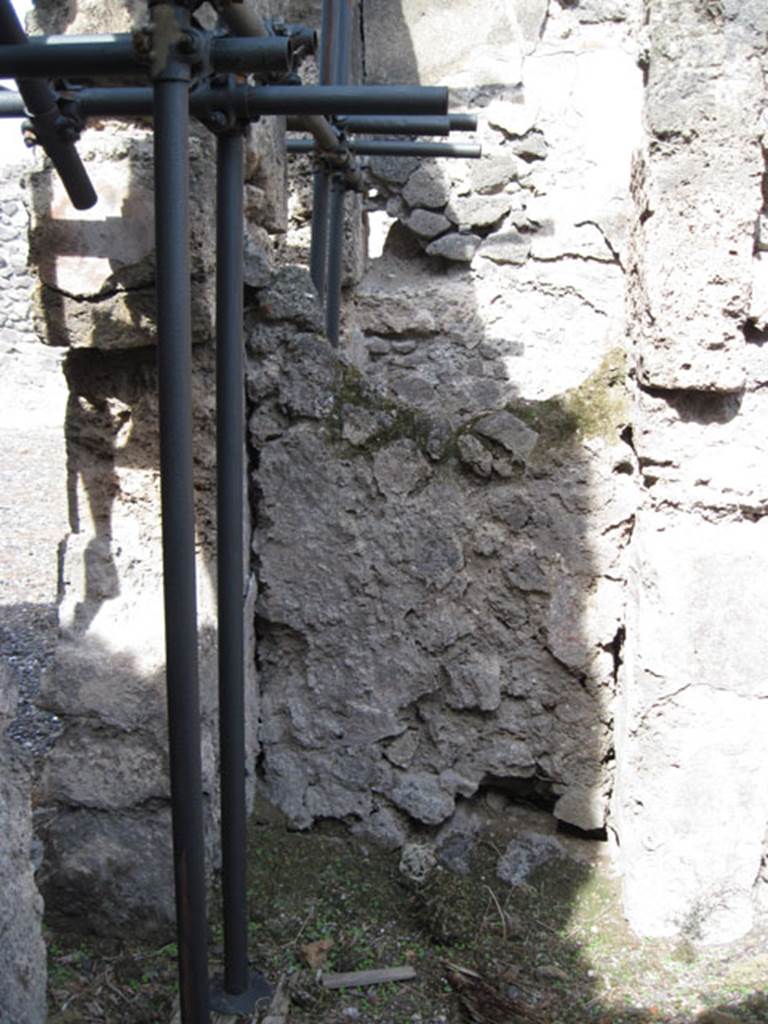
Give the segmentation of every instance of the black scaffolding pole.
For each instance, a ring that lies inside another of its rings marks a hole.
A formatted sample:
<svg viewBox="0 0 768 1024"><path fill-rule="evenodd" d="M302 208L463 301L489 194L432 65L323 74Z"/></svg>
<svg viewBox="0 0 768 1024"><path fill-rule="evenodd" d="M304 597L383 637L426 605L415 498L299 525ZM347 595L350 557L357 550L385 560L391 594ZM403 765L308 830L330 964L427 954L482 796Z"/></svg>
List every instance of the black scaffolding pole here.
<svg viewBox="0 0 768 1024"><path fill-rule="evenodd" d="M343 176L337 172L331 176L328 227L327 258L326 332L328 339L333 346L337 346L339 341L339 332L343 262L344 207L345 187Z"/></svg>
<svg viewBox="0 0 768 1024"><path fill-rule="evenodd" d="M190 112L203 120L218 112L244 120L255 120L264 115L320 114L328 116L342 114L374 115L391 108L406 114L444 114L448 105L448 90L442 87L354 86L340 88L336 86L231 86L195 87L189 95ZM109 88L67 88L57 97L67 103L82 117L121 117L151 116L153 112L153 96L151 88L136 86L118 86ZM24 116L24 104L16 93L5 91L0 96L0 118Z"/></svg>
<svg viewBox="0 0 768 1024"><path fill-rule="evenodd" d="M243 170L244 146L242 129L217 136L216 408L217 424L217 574L222 877L222 900L225 965L223 984L214 986L210 1006L223 1014L251 1014L257 1002L270 998L271 989L259 973L249 969L246 885L247 832L246 828L244 685L244 532L243 525L245 408L242 336L243 312Z"/></svg>
<svg viewBox="0 0 768 1024"><path fill-rule="evenodd" d="M374 140L364 139L348 141L347 147L352 154L378 156L382 155L432 157L450 157L470 159L479 159L482 155L481 146L471 144L443 143L382 139ZM293 154L307 154L313 152L315 145L313 139L288 139L286 145L287 152Z"/></svg>
<svg viewBox="0 0 768 1024"><path fill-rule="evenodd" d="M327 288L325 314L326 334L332 345L338 346L343 270L343 242L346 184L342 174L334 173L331 178L327 233L327 261L326 280ZM330 60L335 84L344 87L349 81L352 32L354 16L350 0L336 0L336 16Z"/></svg>
<svg viewBox="0 0 768 1024"><path fill-rule="evenodd" d="M244 768L245 764L244 722L243 577L243 524L242 520L244 411L242 336L243 296L243 137L240 131L217 138L216 406L217 424L217 542L219 717L221 792L222 886L225 959L225 992L238 995L246 990L248 981L246 908L245 903L245 858L246 838Z"/></svg>
<svg viewBox="0 0 768 1024"><path fill-rule="evenodd" d="M64 139L60 131L60 114L57 104L57 97L47 82L36 78L27 78L18 74L17 83L25 112L29 114L35 139L39 142L52 162L75 208L83 210L95 205L97 197L86 171L71 140ZM18 49L26 47L27 37L9 0L0 0L0 43L6 44L0 48L12 57ZM16 77L14 72L4 69L4 74Z"/></svg>
<svg viewBox="0 0 768 1024"><path fill-rule="evenodd" d="M328 205L329 189L329 169L321 164L316 168L313 179L313 201L311 225L310 264L310 273L321 301L324 298L327 250ZM320 85L328 85L331 81L331 42L334 18L334 0L323 0L321 20L320 49L318 67L318 79Z"/></svg>
<svg viewBox="0 0 768 1024"><path fill-rule="evenodd" d="M76 77L122 74L131 75L146 74L149 69L148 55L136 44L136 37L124 34L85 37L63 36L32 37L14 45L0 45L0 65L13 77ZM284 73L290 71L296 43L291 37L270 36L266 38L219 38L196 32L190 33L185 49L190 58L200 61L205 60L214 72L244 72L255 71Z"/></svg>
<svg viewBox="0 0 768 1024"><path fill-rule="evenodd" d="M156 276L162 520L168 719L181 1019L184 1024L210 1024L209 1006L231 1014L249 1013L272 993L261 975L249 969L247 943L244 687L243 456L244 416L242 330L243 141L239 125L265 114L294 114L313 136L330 180L330 217L323 214L322 267L328 278L327 324L330 341L338 343L345 188L360 188L361 175L353 152L415 152L419 148L442 155L480 155L473 147L405 142L347 143L342 126L328 123L327 116L343 115L349 128L410 134L436 117L444 132L449 92L441 88L370 86L348 87L354 0L325 0L321 86L239 85L234 76L212 76L215 70L283 72L293 66L295 52L314 49L315 33L295 25L285 38L269 37L261 20L222 1L222 16L241 23L256 40L223 38L191 28L190 10L197 0L150 0L151 33L134 37L26 39L8 0L0 0L0 71L18 75L21 96L0 90L0 117L30 115L33 134L54 163L76 207L90 206L97 199L72 143L87 116L154 116ZM226 125L219 139L217 204L217 419L220 736L225 970L223 989L210 995L208 985L206 887L197 640L192 410L189 227L189 112L210 125ZM152 87L79 88L71 83L58 94L35 74L58 79L66 67L73 72L100 69L107 75L146 70L151 63ZM466 130L474 123L465 115L452 115L446 128ZM202 74L199 86L191 88L192 69Z"/></svg>
<svg viewBox="0 0 768 1024"><path fill-rule="evenodd" d="M154 80L154 130L156 273L160 425L160 450L168 718L181 1015L184 1024L209 1024L206 889L202 803L196 594L191 375L191 296L189 246L189 180L188 151L190 67L171 53ZM159 7L176 16L182 29L189 23L189 11L175 3L154 6L155 23Z"/></svg>

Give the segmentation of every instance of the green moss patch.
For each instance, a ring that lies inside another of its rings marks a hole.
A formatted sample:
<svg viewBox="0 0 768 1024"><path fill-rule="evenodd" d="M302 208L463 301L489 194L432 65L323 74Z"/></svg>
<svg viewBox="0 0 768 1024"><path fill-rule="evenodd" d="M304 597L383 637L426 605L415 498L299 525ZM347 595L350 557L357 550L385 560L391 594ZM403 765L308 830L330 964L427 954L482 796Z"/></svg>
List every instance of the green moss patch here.
<svg viewBox="0 0 768 1024"><path fill-rule="evenodd" d="M629 408L629 396L626 382L627 358L624 349L616 348L607 353L600 365L582 384L557 396L541 401L514 400L505 406L509 411L538 432L540 437L537 447L539 453L593 437L615 438L628 420Z"/></svg>

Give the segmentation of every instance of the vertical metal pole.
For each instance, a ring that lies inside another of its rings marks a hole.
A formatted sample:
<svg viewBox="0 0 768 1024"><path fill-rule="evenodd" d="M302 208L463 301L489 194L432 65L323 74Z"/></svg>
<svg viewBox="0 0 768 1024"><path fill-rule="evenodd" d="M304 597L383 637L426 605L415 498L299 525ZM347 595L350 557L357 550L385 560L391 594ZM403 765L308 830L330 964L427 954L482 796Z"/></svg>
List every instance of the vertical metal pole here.
<svg viewBox="0 0 768 1024"><path fill-rule="evenodd" d="M313 199L311 228L310 271L313 282L322 301L325 295L328 236L328 220L329 174L325 168L320 168L314 172L313 189Z"/></svg>
<svg viewBox="0 0 768 1024"><path fill-rule="evenodd" d="M217 137L217 349L217 537L219 708L223 914L225 958L225 992L239 995L248 988L246 886L246 815L245 782L243 568L244 380L242 344L243 304L243 134L238 132Z"/></svg>
<svg viewBox="0 0 768 1024"><path fill-rule="evenodd" d="M326 319L326 333L331 344L338 346L341 297L345 189L343 175L336 173L331 176L328 227ZM334 84L347 85L349 77L351 40L353 17L349 0L336 0L330 54L328 59Z"/></svg>
<svg viewBox="0 0 768 1024"><path fill-rule="evenodd" d="M334 84L341 85L348 85L351 60L351 46L354 17L351 7L350 0L338 0L338 12L336 29L334 35L334 52L332 58L333 67L332 71Z"/></svg>
<svg viewBox="0 0 768 1024"><path fill-rule="evenodd" d="M191 379L191 316L190 312L188 120L190 68L171 53L154 82L154 112L155 212L162 522L166 639L166 665L174 858L178 939L181 1017L184 1024L209 1024L206 901L197 647ZM162 6L174 12L182 29L189 24L189 11L175 4Z"/></svg>
<svg viewBox="0 0 768 1024"><path fill-rule="evenodd" d="M342 174L336 173L331 176L327 284L326 311L326 334L332 345L337 346L339 341L339 329L341 298L345 186Z"/></svg>
<svg viewBox="0 0 768 1024"><path fill-rule="evenodd" d="M321 300L324 298L325 292L328 237L328 206L330 175L327 169L321 168L314 173L310 260L310 273ZM319 84L326 85L331 83L333 38L335 15L335 0L323 0L318 71Z"/></svg>
<svg viewBox="0 0 768 1024"><path fill-rule="evenodd" d="M318 76L319 84L330 84L332 80L332 66L331 62L332 46L335 18L335 8L338 0L323 0L321 23L319 66L319 72Z"/></svg>
<svg viewBox="0 0 768 1024"><path fill-rule="evenodd" d="M257 1003L270 997L272 991L260 973L249 969L246 888L247 840L245 778L244 634L244 540L243 507L245 423L244 400L243 330L244 143L242 131L237 130L217 137L217 274L216 278L217 498L217 557L220 773L221 803L222 895L225 965L223 984L217 981L211 992L210 1008L226 1014L250 1015Z"/></svg>

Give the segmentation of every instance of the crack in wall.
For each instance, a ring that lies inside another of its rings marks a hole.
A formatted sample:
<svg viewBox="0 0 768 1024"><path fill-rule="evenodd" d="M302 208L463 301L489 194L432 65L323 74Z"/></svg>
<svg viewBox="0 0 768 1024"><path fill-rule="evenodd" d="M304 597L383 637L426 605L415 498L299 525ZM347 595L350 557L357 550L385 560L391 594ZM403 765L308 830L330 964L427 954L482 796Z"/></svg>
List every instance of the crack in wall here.
<svg viewBox="0 0 768 1024"><path fill-rule="evenodd" d="M46 282L41 286L46 290L54 294L85 304L95 305L121 295L127 295L146 292L155 289L155 281L152 279L135 285L125 286L119 285L105 289L96 295L74 293Z"/></svg>

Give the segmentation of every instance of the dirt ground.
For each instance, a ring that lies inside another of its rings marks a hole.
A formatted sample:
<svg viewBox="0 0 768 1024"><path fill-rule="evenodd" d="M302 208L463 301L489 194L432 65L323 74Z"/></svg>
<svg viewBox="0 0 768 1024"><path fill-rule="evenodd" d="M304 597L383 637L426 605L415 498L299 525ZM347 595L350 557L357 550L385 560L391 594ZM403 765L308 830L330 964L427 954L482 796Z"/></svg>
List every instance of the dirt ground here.
<svg viewBox="0 0 768 1024"><path fill-rule="evenodd" d="M8 731L23 761L34 771L58 730L56 717L33 707L41 675L51 663L57 628L58 549L67 531L67 490L64 433L66 390L58 352L30 344L15 351L0 353L0 656L10 668L20 696L18 715Z"/></svg>
<svg viewBox="0 0 768 1024"><path fill-rule="evenodd" d="M515 838L536 828L553 836L552 817L536 810L511 806L496 812L493 825L482 833L466 834L460 858L456 858L457 843L451 843L453 871L438 862L421 885L405 878L399 868L400 853L383 851L330 830L307 835L256 821L251 828L248 901L252 960L273 985L283 978L289 1009L281 1019L299 1024L451 1024L472 1021L494 1024L652 1024L764 1024L768 1019L768 934L759 928L736 946L701 948L688 938L673 942L638 940L628 929L620 912L618 880L605 844L555 835L562 852L537 867L514 885L498 877L498 862ZM128 941L95 948L80 938L51 934L50 1024L82 1022L168 1024L172 1017L175 943L153 950ZM322 984L329 974L406 966L413 968L413 979L332 990ZM210 940L212 971L221 970L221 930L214 906Z"/></svg>

